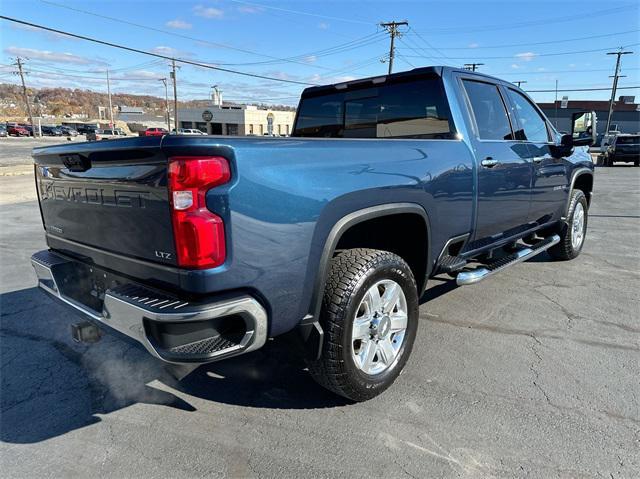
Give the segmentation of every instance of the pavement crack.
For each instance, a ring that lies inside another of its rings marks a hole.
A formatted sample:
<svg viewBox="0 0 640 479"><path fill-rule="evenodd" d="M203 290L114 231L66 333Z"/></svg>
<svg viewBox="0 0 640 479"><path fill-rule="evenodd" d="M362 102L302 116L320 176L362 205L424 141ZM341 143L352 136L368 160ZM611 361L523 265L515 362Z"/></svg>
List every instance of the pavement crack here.
<svg viewBox="0 0 640 479"><path fill-rule="evenodd" d="M530 337L535 341L531 345L531 349L536 357L536 361L529 366L529 368L532 373L534 377L533 384L543 395L547 403L553 406L550 399L548 394L540 384L540 374L538 370L538 367L541 363L543 359L540 353L537 348L543 344L541 342L535 335L531 334Z"/></svg>

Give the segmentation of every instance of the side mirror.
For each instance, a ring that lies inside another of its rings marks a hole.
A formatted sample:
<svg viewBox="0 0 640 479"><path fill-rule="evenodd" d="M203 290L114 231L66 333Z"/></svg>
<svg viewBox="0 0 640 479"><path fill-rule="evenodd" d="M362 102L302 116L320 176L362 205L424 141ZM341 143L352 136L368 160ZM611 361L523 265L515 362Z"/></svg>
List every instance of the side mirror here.
<svg viewBox="0 0 640 479"><path fill-rule="evenodd" d="M583 111L572 114L572 120L571 135L573 142L573 146L591 146L596 144L597 138L597 120L595 111Z"/></svg>

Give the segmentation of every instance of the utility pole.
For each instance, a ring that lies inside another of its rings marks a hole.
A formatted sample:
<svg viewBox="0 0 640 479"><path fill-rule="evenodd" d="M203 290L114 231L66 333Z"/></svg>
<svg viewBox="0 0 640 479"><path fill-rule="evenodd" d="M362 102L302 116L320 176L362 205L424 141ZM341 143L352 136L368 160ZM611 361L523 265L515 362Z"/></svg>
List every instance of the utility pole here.
<svg viewBox="0 0 640 479"><path fill-rule="evenodd" d="M631 54L634 52L630 51L623 51L621 47L618 52L608 52L607 55L617 55L615 71L613 78L612 92L611 95L605 133L606 134L610 133L609 132L611 121L618 82L620 69L621 57L622 55Z"/></svg>
<svg viewBox="0 0 640 479"><path fill-rule="evenodd" d="M478 68L480 66L484 65L484 63L467 63L463 65L463 67L464 69L475 72Z"/></svg>
<svg viewBox="0 0 640 479"><path fill-rule="evenodd" d="M172 59L172 71L170 75L173 81L174 103L174 122L176 133L177 135L179 130L178 111L177 88L176 68L176 64L175 59Z"/></svg>
<svg viewBox="0 0 640 479"><path fill-rule="evenodd" d="M512 83L516 84L520 89L522 83L527 83L527 81L515 81Z"/></svg>
<svg viewBox="0 0 640 479"><path fill-rule="evenodd" d="M16 57L16 62L15 64L18 68L18 74L20 75L21 79L23 98L25 102L29 119L30 124L32 129L33 136L35 137L36 135L30 103L28 98L27 91L24 78L23 63L21 57Z"/></svg>
<svg viewBox="0 0 640 479"><path fill-rule="evenodd" d="M390 37L389 63L388 74L392 73L394 57L395 55L395 38L401 36L402 34L398 29L399 26L408 26L408 22L406 21L394 22L396 21L380 23L380 26L386 30L389 33Z"/></svg>
<svg viewBox="0 0 640 479"><path fill-rule="evenodd" d="M111 94L110 85L109 69L107 69L106 72L107 85L108 93L109 113L110 115L110 128L114 129L115 125L113 115L113 110Z"/></svg>
<svg viewBox="0 0 640 479"><path fill-rule="evenodd" d="M163 83L165 90L165 112L167 124L167 128L170 132L171 130L170 113L169 109L168 96L168 89L167 78L162 78L158 80Z"/></svg>

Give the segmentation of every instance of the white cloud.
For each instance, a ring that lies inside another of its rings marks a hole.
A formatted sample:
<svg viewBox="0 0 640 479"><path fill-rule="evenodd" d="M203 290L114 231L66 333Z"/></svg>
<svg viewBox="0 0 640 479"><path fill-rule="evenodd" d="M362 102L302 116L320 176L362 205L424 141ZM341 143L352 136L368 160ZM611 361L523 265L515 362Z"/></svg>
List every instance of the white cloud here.
<svg viewBox="0 0 640 479"><path fill-rule="evenodd" d="M185 21L179 19L176 19L166 22L166 26L175 29L180 29L184 30L191 29L193 25Z"/></svg>
<svg viewBox="0 0 640 479"><path fill-rule="evenodd" d="M576 66L576 64L574 63L572 63L567 66L570 68L575 68Z"/></svg>
<svg viewBox="0 0 640 479"><path fill-rule="evenodd" d="M511 65L511 68L515 69L519 69L520 67L519 65L514 63L514 64Z"/></svg>
<svg viewBox="0 0 640 479"><path fill-rule="evenodd" d="M532 61L537 55L536 53L530 52L522 52L524 53L519 53L514 56L524 61Z"/></svg>
<svg viewBox="0 0 640 479"><path fill-rule="evenodd" d="M217 19L222 18L224 14L223 10L212 7L206 7L202 5L196 5L193 9L194 14L201 17L211 19Z"/></svg>
<svg viewBox="0 0 640 479"><path fill-rule="evenodd" d="M356 77L351 75L345 75L343 76L337 76L333 78L333 82L337 83L348 82L356 79Z"/></svg>
<svg viewBox="0 0 640 479"><path fill-rule="evenodd" d="M170 57L189 57L193 55L188 52L179 50L171 47L165 46L157 46L150 50L153 53Z"/></svg>
<svg viewBox="0 0 640 479"><path fill-rule="evenodd" d="M16 24L11 27L17 30L29 31L38 33L44 35L47 39L52 40L78 40L76 39L59 33L51 32L46 31L29 25Z"/></svg>
<svg viewBox="0 0 640 479"><path fill-rule="evenodd" d="M468 47L471 48L478 48L479 46L479 44L474 42L474 43L469 44Z"/></svg>
<svg viewBox="0 0 640 479"><path fill-rule="evenodd" d="M128 74L120 76L124 81L128 78L141 78L156 79L160 79L167 76L163 74L146 70L135 70L131 71L126 73Z"/></svg>
<svg viewBox="0 0 640 479"><path fill-rule="evenodd" d="M317 57L314 55L310 55L304 58L304 62L311 64L316 62L317 61Z"/></svg>
<svg viewBox="0 0 640 479"><path fill-rule="evenodd" d="M54 52L46 50L41 50L11 46L4 49L4 53L5 53L11 56L18 56L25 57L32 60L42 60L50 62L74 64L78 65L101 64L106 63L94 59L80 56L65 52Z"/></svg>
<svg viewBox="0 0 640 479"><path fill-rule="evenodd" d="M318 24L318 28L322 30L324 30L329 29L329 24L325 22L321 22Z"/></svg>

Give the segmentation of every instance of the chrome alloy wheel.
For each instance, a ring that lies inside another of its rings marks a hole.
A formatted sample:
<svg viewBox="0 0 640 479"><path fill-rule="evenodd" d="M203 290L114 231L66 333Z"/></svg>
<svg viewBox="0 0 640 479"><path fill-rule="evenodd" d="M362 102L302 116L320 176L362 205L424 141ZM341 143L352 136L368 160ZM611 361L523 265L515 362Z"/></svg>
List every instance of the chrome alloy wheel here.
<svg viewBox="0 0 640 479"><path fill-rule="evenodd" d="M585 211L581 202L577 202L573 213L573 217L571 226L572 230L571 239L573 249L575 250L579 249L583 241L584 237L585 215Z"/></svg>
<svg viewBox="0 0 640 479"><path fill-rule="evenodd" d="M352 330L352 356L357 368L369 375L376 375L385 371L393 365L403 344L407 327L408 318L406 297L400 285L393 280L381 280L372 286L365 294L356 312Z"/></svg>

